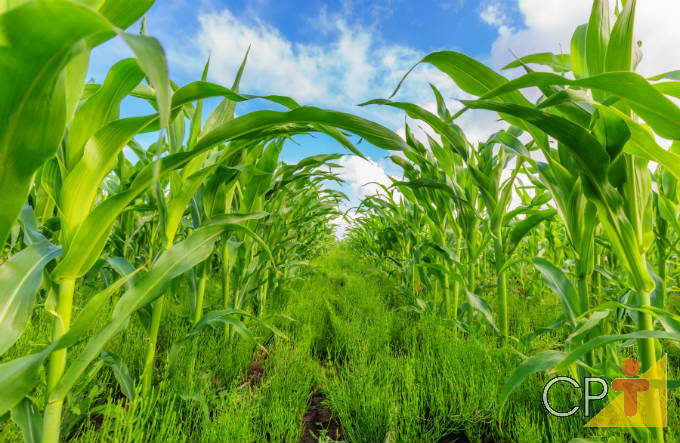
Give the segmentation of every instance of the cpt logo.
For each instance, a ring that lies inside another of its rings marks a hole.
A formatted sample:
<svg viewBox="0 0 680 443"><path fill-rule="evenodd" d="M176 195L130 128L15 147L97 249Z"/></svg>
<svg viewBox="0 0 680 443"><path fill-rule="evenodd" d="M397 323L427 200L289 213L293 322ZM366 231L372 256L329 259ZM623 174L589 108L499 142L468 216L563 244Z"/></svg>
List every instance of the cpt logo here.
<svg viewBox="0 0 680 443"><path fill-rule="evenodd" d="M585 426L590 427L667 427L667 370L666 355L653 366L639 377L640 365L636 359L630 358L623 362L622 368L625 378L617 378L612 381L611 390L618 393L611 402L589 421ZM584 416L590 417L590 401L603 399L609 391L609 386L604 378L596 377L584 377ZM570 411L557 411L550 404L548 398L549 390L557 383L564 382L576 387L580 387L579 382L569 377L561 376L549 381L543 390L542 396L543 404L550 414L560 417L567 417L573 415L579 410L580 406L574 406ZM599 394L594 395L591 388L592 383L599 384L602 388Z"/></svg>

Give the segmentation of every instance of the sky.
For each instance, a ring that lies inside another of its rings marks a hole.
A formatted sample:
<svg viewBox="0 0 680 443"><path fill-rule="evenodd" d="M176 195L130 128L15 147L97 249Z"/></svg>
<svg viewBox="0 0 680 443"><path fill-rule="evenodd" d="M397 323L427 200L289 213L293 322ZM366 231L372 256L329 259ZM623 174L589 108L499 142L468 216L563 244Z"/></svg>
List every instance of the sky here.
<svg viewBox="0 0 680 443"><path fill-rule="evenodd" d="M172 80L181 85L200 79L206 61L210 58L209 80L229 87L249 45L251 49L241 84L241 92L252 94L274 94L290 96L302 104L349 112L379 122L403 136L404 116L400 111L374 105L359 108L360 103L371 99L389 97L404 74L427 53L442 50L459 51L475 58L510 77L521 74L520 70L499 71L516 56L539 52L568 53L571 35L575 27L587 21L593 0L383 0L343 0L332 2L316 0L157 0L147 15L147 33L159 39L165 50ZM643 59L637 71L644 75L652 75L680 68L680 52L676 49L680 36L680 0L644 0L639 2L635 25L636 38L642 41ZM358 147L369 161L346 154L339 162L343 167L339 172L346 183L339 188L350 197L348 208L379 189L372 181L390 185L389 176L399 177L401 170L388 159L389 153L362 142ZM446 75L428 65L419 65L408 78L394 99L413 102L433 111L436 103L428 84L434 84L443 94L451 111L461 108L458 100L468 98ZM290 163L318 153L349 153L327 136L296 136L295 143L287 142L280 159ZM114 39L93 51L89 75L97 82L102 82L108 70L118 59L133 56L120 39ZM504 126L492 112L466 112L458 121L471 141L482 140ZM139 100L129 99L123 105L122 114L139 115L150 111ZM237 104L237 115L263 108L280 109L261 100ZM219 100L206 102L205 116ZM140 29L138 24L130 28L131 33ZM409 126L419 125L409 120Z"/></svg>

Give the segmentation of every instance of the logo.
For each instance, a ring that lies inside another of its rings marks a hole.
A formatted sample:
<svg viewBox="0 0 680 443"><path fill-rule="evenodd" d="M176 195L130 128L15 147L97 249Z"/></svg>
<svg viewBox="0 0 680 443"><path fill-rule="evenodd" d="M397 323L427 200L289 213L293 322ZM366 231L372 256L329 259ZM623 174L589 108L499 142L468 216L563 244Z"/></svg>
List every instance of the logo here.
<svg viewBox="0 0 680 443"><path fill-rule="evenodd" d="M613 399L588 422L584 427L667 427L667 362L665 354L660 360L645 372L638 376L640 369L640 364L636 359L630 358L623 362L622 369L625 377L614 379L611 384L611 389L605 379L598 377L585 377L583 387L584 415L590 418L591 410L591 403L605 398L611 390ZM558 411L550 404L548 395L551 388L558 383L567 383L577 388L581 387L578 381L570 377L560 376L549 381L543 389L542 397L543 405L550 414L560 417L567 417L577 413L581 406L576 405L568 411ZM592 388L599 385L599 389Z"/></svg>

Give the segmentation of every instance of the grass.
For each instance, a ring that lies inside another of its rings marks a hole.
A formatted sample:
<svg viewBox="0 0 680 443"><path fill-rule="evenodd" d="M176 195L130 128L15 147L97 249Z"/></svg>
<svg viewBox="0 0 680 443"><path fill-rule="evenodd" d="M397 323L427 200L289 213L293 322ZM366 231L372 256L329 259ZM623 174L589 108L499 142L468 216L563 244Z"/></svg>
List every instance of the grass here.
<svg viewBox="0 0 680 443"><path fill-rule="evenodd" d="M289 339L273 338L261 329L256 332L269 351L265 352L243 340L226 341L221 329L199 335L198 347L189 347L173 373L163 361L156 370L160 380L150 397L139 396L132 402L124 397L110 368L100 366L76 388L69 402L62 431L67 439L77 442L98 441L302 441L303 419L314 395L321 395L334 420L341 424L343 441L567 441L578 436L608 441L625 441L625 435L616 431L583 430L584 419L579 415L566 419L548 416L540 404L540 392L547 379L543 374L533 376L513 393L501 414L499 407L500 390L508 376L522 360L515 351L495 348L495 337L481 335L479 339L457 337L450 321L437 316L396 310L399 301L390 278L359 259L340 245L318 258L304 280L288 283L274 303L294 322L282 318L277 322ZM141 324L134 319L125 334L118 335L106 350L126 357L131 374L141 371L145 347ZM168 303L159 343L165 352L190 322L180 303ZM565 409L580 399L571 389L552 391L554 406ZM9 421L0 432L0 441L20 441L20 430ZM539 325L545 320L535 313L527 320L511 322L511 327L521 330ZM34 328L22 340L23 346L45 339L48 331ZM207 303L219 303L219 287L208 286ZM669 417L677 416L678 396L674 393L669 404ZM197 353L191 381L186 377L196 348L212 350ZM551 346L549 335L531 344L532 349ZM181 299L187 289L180 287L169 298ZM548 297L541 301L547 309L558 309ZM512 296L513 303L527 304L532 302ZM675 424L670 437L679 435ZM556 344L562 337L552 336Z"/></svg>

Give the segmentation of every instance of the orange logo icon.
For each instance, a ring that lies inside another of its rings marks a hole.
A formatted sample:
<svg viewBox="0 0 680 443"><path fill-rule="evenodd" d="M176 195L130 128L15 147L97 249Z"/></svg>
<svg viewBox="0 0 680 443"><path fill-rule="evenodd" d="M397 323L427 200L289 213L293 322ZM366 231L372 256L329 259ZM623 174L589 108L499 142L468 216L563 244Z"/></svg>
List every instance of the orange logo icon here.
<svg viewBox="0 0 680 443"><path fill-rule="evenodd" d="M623 392L624 400L624 412L626 416L631 417L635 416L637 412L638 398L638 393L647 391L650 387L650 381L646 379L626 378L617 378L612 381L612 389L617 392ZM638 361L632 357L623 362L622 369L624 374L628 377L634 377L640 370L640 365Z"/></svg>
<svg viewBox="0 0 680 443"><path fill-rule="evenodd" d="M584 426L589 427L667 427L667 366L666 355L638 378L634 378L640 371L640 363L631 357L623 362L622 369L626 378L618 378L613 380L611 386L613 391L620 393Z"/></svg>

